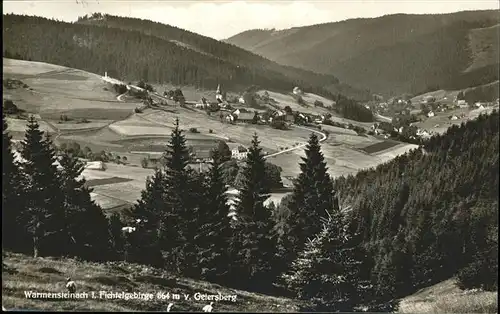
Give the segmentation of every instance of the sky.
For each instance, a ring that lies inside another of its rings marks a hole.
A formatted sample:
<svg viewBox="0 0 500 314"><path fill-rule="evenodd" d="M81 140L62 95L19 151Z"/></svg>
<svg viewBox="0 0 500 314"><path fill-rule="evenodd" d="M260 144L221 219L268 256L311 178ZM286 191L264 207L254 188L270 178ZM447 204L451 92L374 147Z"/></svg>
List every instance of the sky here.
<svg viewBox="0 0 500 314"><path fill-rule="evenodd" d="M193 1L103 0L38 0L34 1L24 0L3 0L3 12L39 16L70 22L76 21L79 16L96 12L107 13L113 15L146 19L178 27L220 40L225 39L249 29L285 29L293 27L332 22L361 17L375 17L397 13L426 14L447 13L470 10L499 9L499 0L349 0L307 1L303 0L287 1L207 1L201 0Z"/></svg>

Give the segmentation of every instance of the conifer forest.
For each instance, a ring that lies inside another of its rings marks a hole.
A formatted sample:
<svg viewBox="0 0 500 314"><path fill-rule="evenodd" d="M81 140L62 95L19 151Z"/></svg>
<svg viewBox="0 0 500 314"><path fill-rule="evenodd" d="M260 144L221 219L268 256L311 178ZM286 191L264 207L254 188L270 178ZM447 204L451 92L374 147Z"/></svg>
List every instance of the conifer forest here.
<svg viewBox="0 0 500 314"><path fill-rule="evenodd" d="M230 219L221 169L221 158L216 151L210 171L199 173L187 168L188 153L181 121L177 120L165 153L167 163L149 178L133 213L138 231L124 235L121 231L123 224L115 214L107 218L89 196L90 190L79 177L83 165L69 152L59 158L60 168L55 166L55 149L50 137L40 130L36 119L30 119L21 150L22 162L15 161L5 119L3 123L3 228L5 249L37 256L66 256L101 262L119 260L162 268L190 278L197 278L236 288L303 299L316 311L354 311L366 306L373 311L390 309L397 297L453 276L466 288L497 289L498 245L498 111L491 114L449 129L446 134L432 138L419 148L378 167L334 180L326 172L327 167L316 135L312 133L300 166L301 173L294 182L293 193L277 206L263 204L271 191L263 173L265 165L258 138L254 136L243 171L244 176L235 219Z"/></svg>

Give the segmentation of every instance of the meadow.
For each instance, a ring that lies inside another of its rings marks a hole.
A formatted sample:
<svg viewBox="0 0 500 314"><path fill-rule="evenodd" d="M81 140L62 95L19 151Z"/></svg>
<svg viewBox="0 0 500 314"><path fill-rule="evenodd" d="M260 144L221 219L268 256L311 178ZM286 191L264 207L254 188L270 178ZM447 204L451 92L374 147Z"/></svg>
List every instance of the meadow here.
<svg viewBox="0 0 500 314"><path fill-rule="evenodd" d="M194 293L235 296L234 300L214 302L214 312L297 312L301 305L299 301L269 296L223 287L219 285L201 281L177 277L167 271L130 263L114 262L104 264L78 261L73 259L41 258L35 259L25 255L9 253L5 253L3 260L4 266L2 272L2 305L8 310L21 310L64 311L165 311L168 304L173 301L172 311L199 311L210 302L194 299ZM26 298L24 291L45 292L66 292L65 281L66 277L71 277L76 284L78 292L87 292L90 296L94 291L96 298L70 299L58 299L46 300ZM99 291L106 291L116 293L126 292L131 293L146 293L154 295L149 300L133 299L107 299L99 297ZM156 297L157 293L168 293L181 295L180 300L163 300ZM183 294L190 294L190 300L184 300Z"/></svg>
<svg viewBox="0 0 500 314"><path fill-rule="evenodd" d="M498 305L498 293L478 290L471 290L461 291L455 284L455 279L450 279L440 283L423 289L411 295L400 300L398 313L497 313Z"/></svg>
<svg viewBox="0 0 500 314"><path fill-rule="evenodd" d="M477 118L480 114L484 114L491 113L494 108L492 107L487 107L483 109L474 109L462 108L444 112L436 112L434 117L427 118L423 121L412 124L418 127L427 130L427 131L441 134L445 132L450 127L453 125L459 125L469 120ZM459 118L456 120L450 120L449 117L455 115ZM461 117L462 113L466 117Z"/></svg>
<svg viewBox="0 0 500 314"><path fill-rule="evenodd" d="M206 157L211 149L215 147L219 140L224 140L231 149L239 145L250 146L253 134L257 134L264 153L270 154L302 145L307 141L313 130L294 126L287 130L278 130L265 125L257 125L242 123L230 124L220 122L219 113L208 115L205 111L176 105L170 100L167 106L146 109L141 114L133 111L141 102L137 99L126 97L119 101L109 85L103 81L100 75L78 70L44 63L23 61L4 58L4 76L21 80L29 87L5 90L5 96L30 114L35 114L42 130L50 132L56 144L76 142L83 148L88 147L94 152L105 151L115 156L126 157L126 165L108 163L105 171L86 169L83 174L93 189L92 198L109 213L131 205L140 197L140 191L145 188L145 179L154 172L141 167L141 160L150 157L158 158L165 150L176 118L180 119L180 126L185 132L186 142L199 157ZM324 142L322 147L331 175L336 176L354 173L360 169L374 166L391 158L390 148L385 155L376 155L375 151L363 152L362 148L381 142L372 136L358 136L354 131L336 127L323 125L323 129L329 131L329 138ZM278 107L283 108L288 105L294 110L319 114L327 113L327 109L312 106L316 99L328 106L332 101L316 95L306 93L303 97L309 106L299 106L291 95L269 92L270 97L278 101ZM298 176L300 158L304 155L303 147L268 159L283 169L283 179ZM198 102L203 95L210 101L215 101L215 90L202 90L191 87L181 86L187 102ZM9 119L9 130L16 139L23 139L26 120ZM372 125L336 117L331 120L367 127ZM161 95L164 90L174 89L179 86L165 85L153 85ZM285 193L274 193L270 200L278 202ZM66 115L70 121L61 121L61 115ZM405 150L395 148L398 154ZM228 93L234 97L238 94ZM235 105L239 108L245 105ZM207 165L201 165L205 170ZM193 128L198 132L191 132Z"/></svg>

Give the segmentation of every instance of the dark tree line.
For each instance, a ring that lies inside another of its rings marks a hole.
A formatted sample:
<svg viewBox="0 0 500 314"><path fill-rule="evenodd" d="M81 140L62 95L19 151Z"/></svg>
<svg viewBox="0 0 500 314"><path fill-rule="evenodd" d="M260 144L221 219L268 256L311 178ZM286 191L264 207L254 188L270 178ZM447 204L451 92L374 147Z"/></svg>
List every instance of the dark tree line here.
<svg viewBox="0 0 500 314"><path fill-rule="evenodd" d="M125 237L120 234L121 223L115 215L106 221L99 208L90 201L88 191L76 177L82 169L70 155L64 155L60 161L63 170L55 168L52 144L38 129L37 122L31 119L21 154L25 160L20 166L14 161L4 121L4 145L3 180L13 183L3 190L3 219L9 219L7 234L19 234L18 240L3 240L6 247L30 252L40 248L39 241L45 240L53 250L43 254L103 257L103 252L110 252L107 257L152 265L184 276L203 279L238 288L270 293L283 293L309 301L311 311L357 311L363 308L375 311L387 311L393 300L455 275L461 288L497 289L498 273L498 111L461 125L451 127L446 134L433 137L421 147L373 169L361 171L355 176L331 179L316 135L312 133L300 166L301 173L295 181L293 192L277 206L264 204L270 193L270 182L264 175L265 161L256 135L253 140L241 174L240 193L235 205L235 218L230 217L222 166L223 158L217 149L213 154L214 162L208 173L197 173L188 167L189 154L185 139L177 121L165 153L166 164L149 178L133 213L137 229Z"/></svg>
<svg viewBox="0 0 500 314"><path fill-rule="evenodd" d="M55 152L55 148L49 136L41 131L35 119L31 117L28 122L28 127L19 153L20 158L14 158L10 136L7 132L7 123L3 117L3 177L4 183L2 208L4 245L7 249L32 254L36 257L45 255L79 257L95 260L106 260L113 257L114 247L108 232L108 222L100 207L90 199L90 189L86 188L84 179L78 179L83 170L83 165L72 152L66 151L57 159Z"/></svg>
<svg viewBox="0 0 500 314"><path fill-rule="evenodd" d="M125 80L135 80L142 79L149 82L170 83L177 85L191 85L203 88L213 88L221 83L228 88L242 88L256 84L280 91L290 91L297 85L316 89L320 94L327 91L338 92L338 81L335 77L279 65L231 45L170 27L155 23L148 23L156 27L150 28L140 25L144 21L109 17L105 20L110 26L92 22L65 23L38 17L34 17L8 14L4 16L4 41L3 56L53 63L97 73L108 72L112 76ZM175 44L175 39L190 44L196 49L187 48ZM364 99L368 97L366 91L348 95Z"/></svg>

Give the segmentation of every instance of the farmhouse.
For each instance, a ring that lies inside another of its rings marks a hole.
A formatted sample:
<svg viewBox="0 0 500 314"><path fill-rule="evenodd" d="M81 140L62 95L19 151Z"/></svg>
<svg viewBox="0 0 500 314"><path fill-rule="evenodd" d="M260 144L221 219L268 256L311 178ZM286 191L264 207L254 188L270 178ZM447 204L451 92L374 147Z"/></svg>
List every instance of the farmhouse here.
<svg viewBox="0 0 500 314"><path fill-rule="evenodd" d="M428 112L427 116L430 117L434 117L435 115L436 114L432 111Z"/></svg>
<svg viewBox="0 0 500 314"><path fill-rule="evenodd" d="M232 114L228 114L225 118L226 122L230 123L234 122L234 116Z"/></svg>
<svg viewBox="0 0 500 314"><path fill-rule="evenodd" d="M248 123L253 121L256 115L254 112L240 112L237 116L237 121L245 122Z"/></svg>
<svg viewBox="0 0 500 314"><path fill-rule="evenodd" d="M105 169L104 163L101 161L89 161L88 163L87 161L84 167L86 168L84 169L95 170L99 170L104 171Z"/></svg>
<svg viewBox="0 0 500 314"><path fill-rule="evenodd" d="M295 87L293 90L293 94L297 95L301 95L303 93L301 89L299 87Z"/></svg>
<svg viewBox="0 0 500 314"><path fill-rule="evenodd" d="M465 100L458 100L457 103L457 105L461 107L462 108L467 107L467 104Z"/></svg>
<svg viewBox="0 0 500 314"><path fill-rule="evenodd" d="M295 119L293 114L286 114L285 117L285 121L291 123L292 123L296 120Z"/></svg>
<svg viewBox="0 0 500 314"><path fill-rule="evenodd" d="M237 160L242 160L246 158L248 153L248 150L245 148L241 146L238 147L233 149L232 152L232 158L239 159Z"/></svg>
<svg viewBox="0 0 500 314"><path fill-rule="evenodd" d="M458 120L458 117L455 115L454 115L450 117L450 120Z"/></svg>

